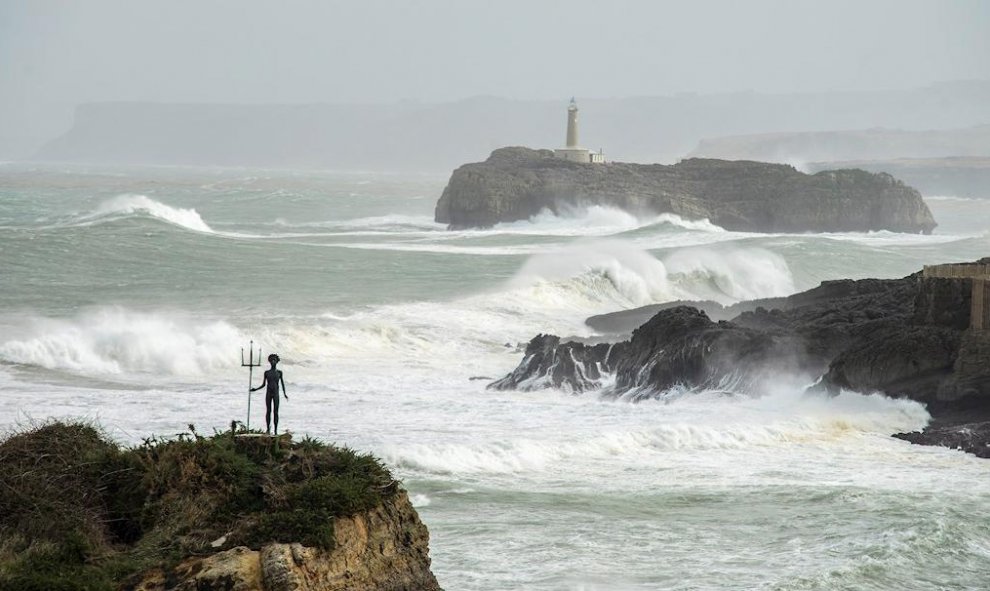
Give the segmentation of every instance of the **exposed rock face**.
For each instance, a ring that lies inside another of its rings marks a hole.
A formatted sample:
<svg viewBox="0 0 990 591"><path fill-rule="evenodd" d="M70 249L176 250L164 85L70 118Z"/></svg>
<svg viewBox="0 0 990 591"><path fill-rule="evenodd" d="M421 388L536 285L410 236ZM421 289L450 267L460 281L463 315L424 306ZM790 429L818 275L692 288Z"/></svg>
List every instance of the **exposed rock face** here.
<svg viewBox="0 0 990 591"><path fill-rule="evenodd" d="M990 417L990 331L968 330L970 286L968 280L925 278L915 274L902 279L886 280L833 281L794 296L746 303L751 308L728 321L713 322L704 312L685 305L663 309L634 331L630 339L612 344L560 343L558 337L542 334L529 343L523 360L514 372L491 384L490 388L531 390L551 386L580 392L609 384L605 393L633 398L651 397L678 385L698 388L729 389L735 392L756 392L787 374L818 382L816 389L832 392L845 388L862 392L880 391L894 397L905 397L924 403L935 418L946 417L939 427L947 435L961 422L973 422L976 415ZM971 425L965 433L990 435L990 429ZM942 441L934 433L917 441L922 442ZM977 437L971 446L985 443Z"/></svg>
<svg viewBox="0 0 990 591"><path fill-rule="evenodd" d="M357 516L336 518L334 525L335 548L329 551L292 544L271 543L256 550L241 546L206 556L189 558L170 571L155 570L145 574L139 583L127 587L136 591L429 591L441 589L431 571L428 550L428 533L404 491L400 491L376 508Z"/></svg>
<svg viewBox="0 0 990 591"><path fill-rule="evenodd" d="M495 150L485 162L466 164L455 170L436 207L435 220L455 228L479 227L527 219L543 210L558 211L565 207L597 204L614 206L638 214L672 213L693 219L705 218L729 230L771 232L890 230L900 232L930 232L937 225L918 192L887 174L876 174L858 170L838 170L806 175L787 165L742 161L690 159L671 166L618 163L587 165L554 158L551 151L514 147Z"/></svg>

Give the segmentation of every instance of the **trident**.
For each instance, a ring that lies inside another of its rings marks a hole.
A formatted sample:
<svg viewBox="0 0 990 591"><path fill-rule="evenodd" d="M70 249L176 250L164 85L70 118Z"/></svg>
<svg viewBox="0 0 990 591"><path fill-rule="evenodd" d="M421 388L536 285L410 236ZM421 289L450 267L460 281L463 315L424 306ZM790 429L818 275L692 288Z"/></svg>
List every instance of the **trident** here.
<svg viewBox="0 0 990 591"><path fill-rule="evenodd" d="M243 348L241 348L241 366L250 368L249 369L248 402L248 410L246 428L250 431L251 401L251 393L253 382L253 367L261 367L261 349L259 346L257 360L255 360L254 355L253 340L251 340L249 344L249 357L246 363L243 354Z"/></svg>

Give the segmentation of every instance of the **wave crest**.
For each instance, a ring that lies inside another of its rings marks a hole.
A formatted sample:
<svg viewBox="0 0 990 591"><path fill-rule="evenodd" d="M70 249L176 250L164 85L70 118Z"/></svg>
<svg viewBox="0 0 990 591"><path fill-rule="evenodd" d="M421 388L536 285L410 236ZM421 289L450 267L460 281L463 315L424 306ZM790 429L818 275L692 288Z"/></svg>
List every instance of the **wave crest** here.
<svg viewBox="0 0 990 591"><path fill-rule="evenodd" d="M539 299L580 300L585 302L606 303L625 308L677 300L713 300L724 304L749 299L784 296L794 292L795 286L787 263L777 254L758 248L732 249L689 249L677 251L661 260L628 242L617 240L599 240L574 243L553 252L531 256L509 282L509 289L516 291L527 289L537 291ZM579 302L572 301L570 308Z"/></svg>
<svg viewBox="0 0 990 591"><path fill-rule="evenodd" d="M97 208L93 213L83 218L83 222L91 223L95 221L135 215L142 215L152 217L180 227L199 232L208 233L216 233L202 218L194 208L181 208L170 206L144 195L132 194L125 194L103 202Z"/></svg>

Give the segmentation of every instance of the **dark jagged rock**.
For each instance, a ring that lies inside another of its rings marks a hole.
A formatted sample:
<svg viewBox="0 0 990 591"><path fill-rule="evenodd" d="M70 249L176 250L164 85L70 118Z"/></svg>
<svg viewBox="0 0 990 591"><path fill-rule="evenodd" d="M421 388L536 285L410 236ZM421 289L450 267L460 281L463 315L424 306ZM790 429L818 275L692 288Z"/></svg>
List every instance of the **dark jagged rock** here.
<svg viewBox="0 0 990 591"><path fill-rule="evenodd" d="M646 322L660 311L682 306L688 306L704 312L708 317L715 321L731 319L740 312L733 306L724 306L717 302L706 300L704 301L676 301L649 305L627 310L595 315L586 319L585 323L597 332L612 335L630 335L632 331Z"/></svg>
<svg viewBox="0 0 990 591"><path fill-rule="evenodd" d="M937 225L918 192L889 175L852 169L825 171L809 176L787 165L745 161L687 159L675 165L616 163L588 165L555 158L551 151L512 147L495 150L485 162L466 164L455 170L436 206L435 220L455 228L486 227L497 223L525 220L545 209L556 211L569 207L596 204L614 206L636 214L672 213L691 219L705 218L728 230L772 232L892 230L897 232L928 233Z"/></svg>
<svg viewBox="0 0 990 591"><path fill-rule="evenodd" d="M562 344L560 337L553 335L538 335L527 345L522 363L511 373L487 386L494 389L513 389L534 390L551 387L579 392L597 388L602 384L603 375L614 370L610 362L612 344L601 344L591 345L570 341Z"/></svg>
<svg viewBox="0 0 990 591"><path fill-rule="evenodd" d="M920 445L942 446L961 450L975 455L982 458L990 458L990 414L984 409L967 409L966 411L953 413L935 418L922 432L898 433L892 436Z"/></svg>
<svg viewBox="0 0 990 591"><path fill-rule="evenodd" d="M828 281L813 289L784 298L746 302L746 309L728 321L713 322L703 311L685 305L662 309L634 331L629 339L609 345L562 342L553 335L540 335L529 344L524 360L514 372L489 386L496 389L537 389L549 386L581 391L609 384L608 394L636 398L655 395L677 386L756 392L783 376L794 376L817 382L813 389L831 393L844 389L911 399L925 404L936 423L922 435L904 435L907 440L976 449L990 441L990 426L968 426L979 415L990 421L990 330L969 330L971 286L969 280L926 278L917 273L904 278Z"/></svg>
<svg viewBox="0 0 990 591"><path fill-rule="evenodd" d="M713 389L749 390L783 371L795 369L804 373L814 367L815 361L807 355L801 342L792 335L776 331L762 331L723 321L715 323L703 312L689 307L676 307L659 313L647 323L635 330L627 345L619 350L623 353L612 362L616 372L615 387L617 392L635 391L645 393L668 389L680 384Z"/></svg>

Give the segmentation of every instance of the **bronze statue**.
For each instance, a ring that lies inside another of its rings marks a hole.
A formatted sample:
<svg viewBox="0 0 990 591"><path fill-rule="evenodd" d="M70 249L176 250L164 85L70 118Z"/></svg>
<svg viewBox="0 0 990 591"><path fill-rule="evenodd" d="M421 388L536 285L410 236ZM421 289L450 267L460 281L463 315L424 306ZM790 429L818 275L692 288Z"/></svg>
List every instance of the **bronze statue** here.
<svg viewBox="0 0 990 591"><path fill-rule="evenodd" d="M270 369L265 371L262 384L255 388L252 388L251 391L259 390L267 385L266 396L266 433L271 434L271 426L272 412L274 409L274 434L278 435L279 384L281 384L282 392L287 401L288 399L285 389L282 371L276 369L276 366L280 359L277 354L272 354L268 355L268 360L271 365Z"/></svg>

